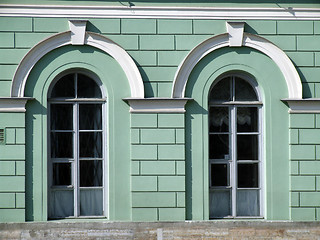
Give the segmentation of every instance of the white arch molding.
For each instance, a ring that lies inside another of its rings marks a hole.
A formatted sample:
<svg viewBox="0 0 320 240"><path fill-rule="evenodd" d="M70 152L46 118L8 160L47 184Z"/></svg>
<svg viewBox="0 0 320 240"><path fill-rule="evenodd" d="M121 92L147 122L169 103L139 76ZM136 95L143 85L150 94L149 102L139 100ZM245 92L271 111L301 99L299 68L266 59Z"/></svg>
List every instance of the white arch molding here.
<svg viewBox="0 0 320 240"><path fill-rule="evenodd" d="M82 45L80 44L76 44L72 41L73 31L68 31L61 33L52 36L39 43L30 50L21 61L14 75L11 90L11 97L24 97L24 93L26 82L31 71L35 65L44 55L57 48L68 45ZM139 70L134 62L127 52L114 42L107 38L98 34L90 32L86 32L84 38L84 44L100 49L108 54L116 60L124 71L128 80L130 86L132 98L144 98L144 85Z"/></svg>
<svg viewBox="0 0 320 240"><path fill-rule="evenodd" d="M255 49L270 57L276 64L278 66L284 77L286 82L290 99L302 99L302 86L300 78L293 64L287 55L279 48L267 40L259 36L247 33L243 33L242 46L243 46ZM179 66L175 76L172 91L172 98L183 98L185 95L185 88L191 72L198 62L211 52L221 48L230 46L230 33L226 33L208 39L201 43L193 49L190 52Z"/></svg>

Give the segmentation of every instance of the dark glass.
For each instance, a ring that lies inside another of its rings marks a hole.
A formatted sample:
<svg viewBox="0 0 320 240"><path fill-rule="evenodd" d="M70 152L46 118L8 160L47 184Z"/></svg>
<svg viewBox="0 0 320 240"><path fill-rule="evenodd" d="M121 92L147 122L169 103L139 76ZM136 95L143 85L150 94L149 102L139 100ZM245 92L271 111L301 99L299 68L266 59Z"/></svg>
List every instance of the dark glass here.
<svg viewBox="0 0 320 240"><path fill-rule="evenodd" d="M80 141L79 139L80 145L80 157L83 158L102 158L102 133L100 132L80 132L79 135Z"/></svg>
<svg viewBox="0 0 320 240"><path fill-rule="evenodd" d="M51 157L54 158L73 158L73 133L71 132L51 132Z"/></svg>
<svg viewBox="0 0 320 240"><path fill-rule="evenodd" d="M209 127L209 131L212 132L229 132L229 108L227 107L210 107L210 115L209 120L210 118Z"/></svg>
<svg viewBox="0 0 320 240"><path fill-rule="evenodd" d="M103 215L103 190L101 189L80 189L80 215L83 216L99 216Z"/></svg>
<svg viewBox="0 0 320 240"><path fill-rule="evenodd" d="M237 216L258 216L260 215L260 211L259 206L260 205L259 200L259 190L238 190L237 193Z"/></svg>
<svg viewBox="0 0 320 240"><path fill-rule="evenodd" d="M50 107L51 113L50 111L51 125L51 129L54 130L72 130L73 128L73 105L71 104L51 104Z"/></svg>
<svg viewBox="0 0 320 240"><path fill-rule="evenodd" d="M252 86L246 81L238 77L235 77L235 101L257 101L258 99L256 94Z"/></svg>
<svg viewBox="0 0 320 240"><path fill-rule="evenodd" d="M102 161L100 160L80 160L80 187L85 187L102 186Z"/></svg>
<svg viewBox="0 0 320 240"><path fill-rule="evenodd" d="M54 86L51 93L51 98L74 98L75 96L75 90L74 86L75 86L74 78L75 74L69 74L60 78L56 84Z"/></svg>
<svg viewBox="0 0 320 240"><path fill-rule="evenodd" d="M211 164L211 186L228 186L228 171L227 164Z"/></svg>
<svg viewBox="0 0 320 240"><path fill-rule="evenodd" d="M240 132L258 132L258 108L256 107L237 107L237 131Z"/></svg>
<svg viewBox="0 0 320 240"><path fill-rule="evenodd" d="M228 155L229 157L229 135L227 134L210 134L209 139L209 158L212 159L225 159L225 155Z"/></svg>
<svg viewBox="0 0 320 240"><path fill-rule="evenodd" d="M258 160L258 136L256 135L237 135L237 159L240 160Z"/></svg>
<svg viewBox="0 0 320 240"><path fill-rule="evenodd" d="M212 89L209 96L209 102L214 101L230 101L232 100L231 96L230 87L231 77L226 77L218 82Z"/></svg>
<svg viewBox="0 0 320 240"><path fill-rule="evenodd" d="M212 192L210 192L209 197L209 216L211 219L214 218L221 218L226 217L231 215L231 192L228 190L215 190Z"/></svg>
<svg viewBox="0 0 320 240"><path fill-rule="evenodd" d="M77 74L77 80L78 78L77 87L77 97L80 98L101 98L101 91L99 87L95 81L87 76L83 74Z"/></svg>
<svg viewBox="0 0 320 240"><path fill-rule="evenodd" d="M259 179L258 172L258 163L254 163L250 164L238 164L238 188L257 188L258 186Z"/></svg>
<svg viewBox="0 0 320 240"><path fill-rule="evenodd" d="M102 108L101 104L80 104L79 107L79 122L80 130L101 130L102 128Z"/></svg>
<svg viewBox="0 0 320 240"><path fill-rule="evenodd" d="M54 186L61 185L71 185L72 181L71 180L71 163L53 163L53 184Z"/></svg>

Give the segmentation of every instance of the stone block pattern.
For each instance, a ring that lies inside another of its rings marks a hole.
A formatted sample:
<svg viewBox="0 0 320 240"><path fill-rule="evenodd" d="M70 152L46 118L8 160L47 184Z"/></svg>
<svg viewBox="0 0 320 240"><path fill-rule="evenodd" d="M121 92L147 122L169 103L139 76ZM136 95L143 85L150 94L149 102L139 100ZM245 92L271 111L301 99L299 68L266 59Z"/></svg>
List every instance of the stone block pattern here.
<svg viewBox="0 0 320 240"><path fill-rule="evenodd" d="M291 214L291 220L320 220L320 140L319 136L320 130L320 114L290 114L290 167L291 188L290 190L291 194L290 198Z"/></svg>
<svg viewBox="0 0 320 240"><path fill-rule="evenodd" d="M184 129L184 114L169 114L161 113L147 114L137 113L131 115L131 154L132 164L131 179L132 201L132 219L135 221L152 221L181 220L185 220L185 152Z"/></svg>

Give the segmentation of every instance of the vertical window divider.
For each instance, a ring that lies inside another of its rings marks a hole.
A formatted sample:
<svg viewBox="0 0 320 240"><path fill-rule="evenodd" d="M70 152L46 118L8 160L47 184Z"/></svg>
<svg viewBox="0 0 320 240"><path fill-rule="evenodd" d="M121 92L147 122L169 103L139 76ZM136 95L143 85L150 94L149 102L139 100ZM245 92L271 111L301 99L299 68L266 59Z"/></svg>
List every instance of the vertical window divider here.
<svg viewBox="0 0 320 240"><path fill-rule="evenodd" d="M232 191L231 197L232 201L232 209L231 213L233 217L235 217L236 209L236 197L237 185L236 187L237 179L237 173L236 154L236 133L235 129L236 119L236 110L234 106L231 106L231 150L231 154L232 174L232 183L231 187Z"/></svg>

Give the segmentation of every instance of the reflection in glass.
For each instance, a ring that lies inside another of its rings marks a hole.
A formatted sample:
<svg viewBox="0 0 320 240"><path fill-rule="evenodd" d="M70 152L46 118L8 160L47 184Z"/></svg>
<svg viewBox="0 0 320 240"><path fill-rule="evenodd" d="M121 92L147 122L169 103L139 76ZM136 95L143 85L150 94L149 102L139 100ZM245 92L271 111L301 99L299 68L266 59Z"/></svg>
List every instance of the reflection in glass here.
<svg viewBox="0 0 320 240"><path fill-rule="evenodd" d="M78 74L77 91L77 97L80 98L101 98L101 91L99 87L94 80L90 78L83 74Z"/></svg>
<svg viewBox="0 0 320 240"><path fill-rule="evenodd" d="M258 216L260 215L259 204L259 190L238 190L237 195L237 216Z"/></svg>
<svg viewBox="0 0 320 240"><path fill-rule="evenodd" d="M54 158L73 158L73 133L71 132L51 132L51 157Z"/></svg>
<svg viewBox="0 0 320 240"><path fill-rule="evenodd" d="M229 155L229 135L227 134L210 134L209 139L209 158L212 159L225 159L226 155Z"/></svg>
<svg viewBox="0 0 320 240"><path fill-rule="evenodd" d="M52 90L51 94L51 98L74 98L75 96L75 89L74 87L75 83L74 74L69 74L60 78L58 82L57 82Z"/></svg>
<svg viewBox="0 0 320 240"><path fill-rule="evenodd" d="M227 77L221 80L215 85L214 86L210 93L209 100L209 102L214 101L230 101L232 100L230 90L231 77Z"/></svg>
<svg viewBox="0 0 320 240"><path fill-rule="evenodd" d="M228 186L228 169L227 164L211 164L211 186Z"/></svg>
<svg viewBox="0 0 320 240"><path fill-rule="evenodd" d="M235 77L235 101L257 101L258 99L256 94L254 90L250 84L246 81L238 77Z"/></svg>
<svg viewBox="0 0 320 240"><path fill-rule="evenodd" d="M72 182L71 177L71 163L53 163L53 185L57 186L60 185L71 185Z"/></svg>
<svg viewBox="0 0 320 240"><path fill-rule="evenodd" d="M237 159L240 160L258 160L258 136L256 135L237 135Z"/></svg>
<svg viewBox="0 0 320 240"><path fill-rule="evenodd" d="M209 217L212 218L220 218L228 216L232 215L231 214L231 195L229 190L216 190L214 191L209 193L209 207L210 205L209 213Z"/></svg>
<svg viewBox="0 0 320 240"><path fill-rule="evenodd" d="M243 163L242 164L238 164L238 188L257 188L259 185L258 166L258 163L247 164Z"/></svg>
<svg viewBox="0 0 320 240"><path fill-rule="evenodd" d="M237 131L240 132L258 132L258 108L256 107L237 107Z"/></svg>
<svg viewBox="0 0 320 240"><path fill-rule="evenodd" d="M79 150L80 158L102 158L102 132L80 132L79 135Z"/></svg>
<svg viewBox="0 0 320 240"><path fill-rule="evenodd" d="M101 130L102 128L102 113L101 104L80 104L79 107L79 125L80 130Z"/></svg>
<svg viewBox="0 0 320 240"><path fill-rule="evenodd" d="M71 104L51 104L50 108L51 112L50 113L51 125L51 129L54 130L72 130L73 128L73 105Z"/></svg>
<svg viewBox="0 0 320 240"><path fill-rule="evenodd" d="M227 107L210 107L210 120L209 125L210 123L209 130L211 132L229 132L229 108Z"/></svg>
<svg viewBox="0 0 320 240"><path fill-rule="evenodd" d="M80 160L80 187L102 186L102 161L100 160Z"/></svg>
<svg viewBox="0 0 320 240"><path fill-rule="evenodd" d="M83 216L99 216L103 215L103 190L101 189L81 189L80 192L80 215Z"/></svg>

